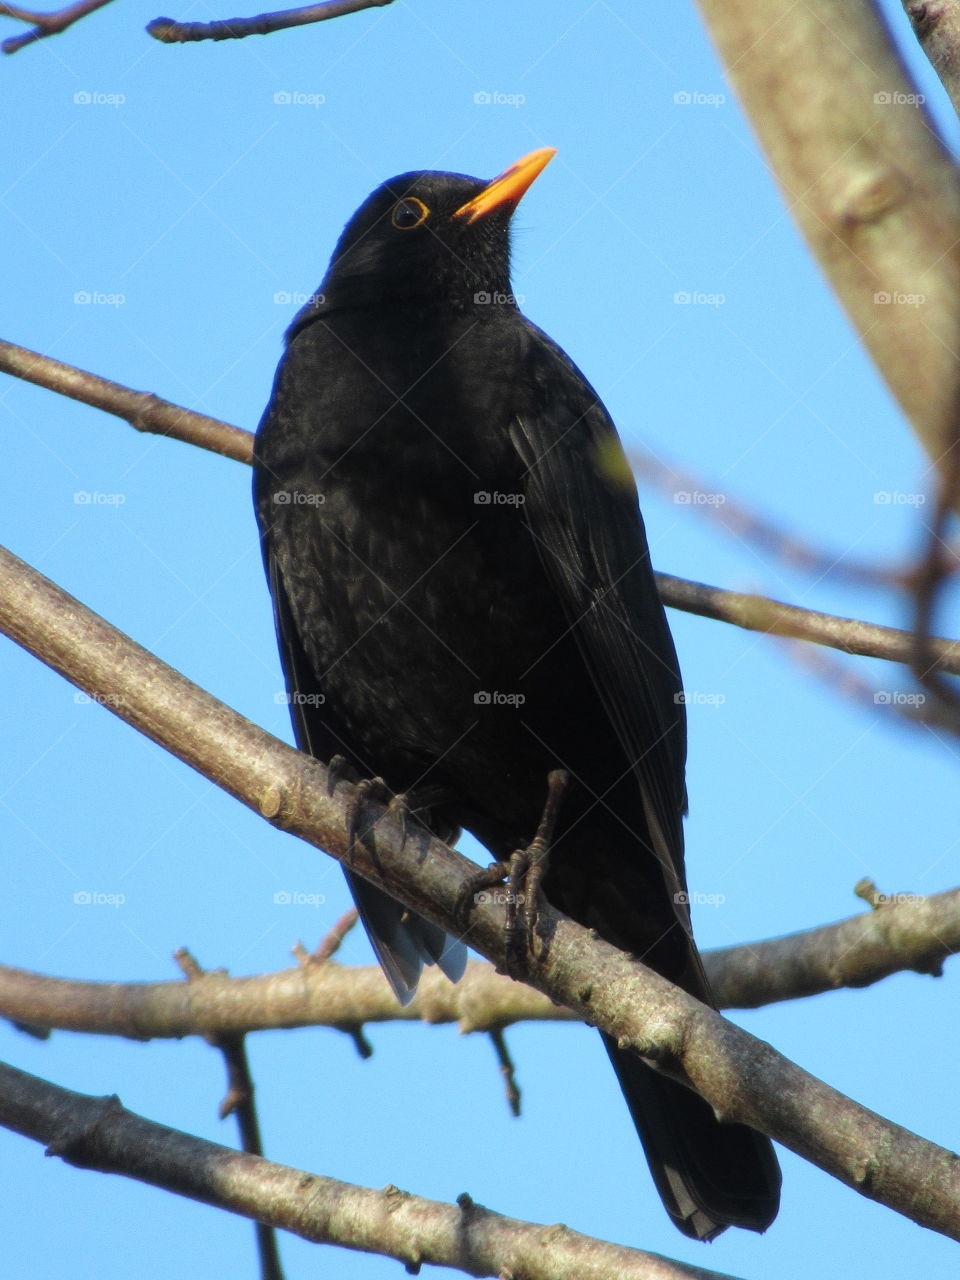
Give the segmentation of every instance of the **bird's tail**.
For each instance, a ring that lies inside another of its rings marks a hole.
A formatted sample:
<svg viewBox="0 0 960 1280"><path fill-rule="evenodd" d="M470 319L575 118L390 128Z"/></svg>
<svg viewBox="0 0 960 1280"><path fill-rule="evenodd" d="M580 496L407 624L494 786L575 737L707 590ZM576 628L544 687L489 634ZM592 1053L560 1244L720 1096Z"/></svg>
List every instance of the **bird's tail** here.
<svg viewBox="0 0 960 1280"><path fill-rule="evenodd" d="M665 1207L681 1233L698 1240L711 1240L730 1225L763 1232L775 1219L779 1206L781 1174L770 1140L744 1124L718 1122L710 1105L696 1093L647 1065L633 1052L619 1049L614 1039L601 1033L643 1146L649 1167Z"/></svg>

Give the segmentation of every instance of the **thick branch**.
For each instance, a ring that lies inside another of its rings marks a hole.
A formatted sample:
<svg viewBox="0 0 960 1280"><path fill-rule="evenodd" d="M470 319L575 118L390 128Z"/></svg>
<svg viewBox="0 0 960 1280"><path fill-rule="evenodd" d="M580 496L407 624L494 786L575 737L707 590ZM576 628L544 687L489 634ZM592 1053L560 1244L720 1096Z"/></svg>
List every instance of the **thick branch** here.
<svg viewBox="0 0 960 1280"><path fill-rule="evenodd" d="M858 655L877 657L906 664L912 659L914 639L910 632L852 619L847 619L775 601L767 597L718 588L660 573L656 575L661 596L667 606L750 630L794 637ZM253 435L248 431L176 406L149 393L135 391L11 343L0 340L0 370L94 406L130 422L138 430L173 437L248 464L252 462ZM960 642L932 637L929 651L945 673L960 674Z"/></svg>
<svg viewBox="0 0 960 1280"><path fill-rule="evenodd" d="M960 180L952 159L941 144L889 36L876 4L869 0L807 0L801 5L792 0L700 0L700 7L791 210L844 308L937 468L951 438L958 380L958 298L960 294Z"/></svg>
<svg viewBox="0 0 960 1280"><path fill-rule="evenodd" d="M915 0L901 0L922 49L943 83L956 112L960 115L960 3L956 0L938 0L934 3L919 3Z"/></svg>
<svg viewBox="0 0 960 1280"><path fill-rule="evenodd" d="M895 1125L844 1097L698 1002L636 960L542 904L543 954L527 966L523 979L669 1073L692 1084L723 1119L743 1121L767 1133L861 1193L941 1233L960 1240L960 1162L954 1154ZM347 835L355 788L341 781L330 795L330 779L324 766L276 740L181 676L6 551L0 554L0 627L53 668L272 823L308 841L451 932L457 929L459 898L475 865L413 825L402 842L397 821L382 805L367 804L373 823L368 840L351 842ZM506 962L505 908L493 902L476 905L467 937L474 949L501 966Z"/></svg>
<svg viewBox="0 0 960 1280"><path fill-rule="evenodd" d="M600 1280L615 1276L631 1280L732 1280L726 1277L651 1254L586 1237L563 1226L546 1227L500 1216L461 1196L456 1206L416 1197L391 1186L376 1191L293 1169L155 1124L124 1109L116 1097L94 1098L64 1089L0 1063L0 1124L47 1145L47 1152L76 1167L124 1175L315 1241L395 1258L412 1270L424 1263L455 1268L474 1276L522 1275L530 1280L564 1280L571 1276Z"/></svg>
<svg viewBox="0 0 960 1280"><path fill-rule="evenodd" d="M461 982L451 985L435 967L425 971L415 998L407 1007L398 1005L378 966L344 967L329 961L307 962L297 967L253 977L234 978L219 970L197 973L189 982L109 983L59 979L0 964L0 1015L17 1024L143 1039L203 1035L234 1035L268 1029L325 1026L349 1032L364 1024L399 1020L458 1024L462 1033L492 1031L520 1021L568 1021L575 1015L533 988L496 973L491 965L471 961ZM749 1008L844 988L860 988L906 970L939 976L944 958L960 952L960 888L928 897L905 893L880 895L873 910L836 923L774 939L702 953L716 999L722 1008Z"/></svg>

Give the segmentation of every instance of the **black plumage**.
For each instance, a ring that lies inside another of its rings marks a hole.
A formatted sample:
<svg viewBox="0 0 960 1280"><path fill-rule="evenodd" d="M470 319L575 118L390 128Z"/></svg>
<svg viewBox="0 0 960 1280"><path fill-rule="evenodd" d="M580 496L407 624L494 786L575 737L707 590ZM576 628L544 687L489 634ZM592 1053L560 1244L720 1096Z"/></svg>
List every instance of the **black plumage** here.
<svg viewBox="0 0 960 1280"><path fill-rule="evenodd" d="M407 173L380 186L349 221L319 291L292 324L256 444L255 500L298 745L324 761L340 755L362 777L381 777L441 839L467 828L500 860L531 841L541 817L551 770L569 772L542 890L550 903L710 1004L711 997L690 930L683 857L685 719L676 654L654 581L635 488L613 424L595 392L569 358L518 310L509 281L509 220L517 201L553 154L544 148L491 182L447 173ZM706 1240L730 1224L763 1231L778 1211L779 1169L769 1141L745 1126L720 1124L705 1101L604 1038L665 1205L682 1232ZM463 972L464 948L368 883L350 875L351 888L383 968L401 1001L411 998L423 962L438 962L454 980Z"/></svg>

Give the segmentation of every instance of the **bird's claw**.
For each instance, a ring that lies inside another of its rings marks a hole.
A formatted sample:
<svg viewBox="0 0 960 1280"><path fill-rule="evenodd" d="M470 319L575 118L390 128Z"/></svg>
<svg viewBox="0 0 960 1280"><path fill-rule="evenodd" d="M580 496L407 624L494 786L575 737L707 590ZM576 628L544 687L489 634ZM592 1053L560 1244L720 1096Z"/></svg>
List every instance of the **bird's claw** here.
<svg viewBox="0 0 960 1280"><path fill-rule="evenodd" d="M462 927L466 928L472 907L483 902L504 900L506 911L505 938L506 969L509 974L522 973L527 960L537 954L538 924L542 882L548 868L550 848L559 808L570 777L566 770L557 769L548 774L548 795L537 831L529 845L513 852L508 860L491 864L487 869L469 877L458 896L457 915ZM505 892L491 898L486 891L505 887Z"/></svg>

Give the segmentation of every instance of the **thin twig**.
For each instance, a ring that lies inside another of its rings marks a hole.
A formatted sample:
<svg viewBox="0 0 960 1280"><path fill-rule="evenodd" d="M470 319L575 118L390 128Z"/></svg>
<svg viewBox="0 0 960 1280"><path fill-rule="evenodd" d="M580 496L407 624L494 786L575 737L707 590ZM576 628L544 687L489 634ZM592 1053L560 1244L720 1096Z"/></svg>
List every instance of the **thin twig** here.
<svg viewBox="0 0 960 1280"><path fill-rule="evenodd" d="M504 1028L500 1027L490 1031L490 1038L493 1045L504 1084L506 1098L511 1114L515 1117L519 1117L521 1113L521 1092L517 1083L515 1065L506 1043Z"/></svg>
<svg viewBox="0 0 960 1280"><path fill-rule="evenodd" d="M713 522L754 550L776 558L792 568L834 579L841 576L848 580L876 586L901 587L905 585L905 576L901 570L850 560L846 556L815 547L795 535L786 532L770 520L747 508L745 504L715 484L673 464L669 464L647 450L632 446L628 452L629 461L639 476L670 497L678 506L682 506Z"/></svg>
<svg viewBox="0 0 960 1280"><path fill-rule="evenodd" d="M0 340L0 370L27 381L105 411L124 420L139 431L171 437L248 464L252 462L252 434L242 429L173 404L148 392L139 392L99 376L12 343Z"/></svg>
<svg viewBox="0 0 960 1280"><path fill-rule="evenodd" d="M243 38L250 35L265 35L277 31L310 24L375 7L383 7L394 0L324 0L324 2L289 10L264 13L249 17L220 20L207 23L181 22L165 17L157 17L146 26L147 33L159 41L169 43Z"/></svg>
<svg viewBox="0 0 960 1280"><path fill-rule="evenodd" d="M915 688L879 687L873 682L862 678L849 664L835 658L821 646L814 646L790 639L780 639L779 646L788 658L813 675L841 697L884 717L891 723L895 721L920 729L927 727L946 727L946 722L927 694Z"/></svg>
<svg viewBox="0 0 960 1280"><path fill-rule="evenodd" d="M357 923L359 918L357 908L352 908L343 914L318 945L310 958L315 963L324 963L331 959L339 949L344 939Z"/></svg>
<svg viewBox="0 0 960 1280"><path fill-rule="evenodd" d="M251 1155L263 1157L262 1138L255 1103L255 1089L247 1055L244 1035L221 1035L211 1037L210 1043L222 1052L227 1070L228 1089L218 1111L222 1120L233 1114L237 1120L242 1150ZM258 1220L255 1224L255 1235L260 1266L261 1280L284 1280L275 1228Z"/></svg>
<svg viewBox="0 0 960 1280"><path fill-rule="evenodd" d="M57 11L42 13L0 1L0 16L7 16L26 23L34 24L33 29L18 36L5 39L0 46L0 52L11 54L39 40L62 32L79 20L105 6L111 0L80 0Z"/></svg>
<svg viewBox="0 0 960 1280"><path fill-rule="evenodd" d="M854 619L845 618L784 603L759 595L736 592L662 574L655 574L663 603L677 609L766 634L791 637L834 648L850 654L879 658L900 663L910 663L915 641L912 632ZM932 637L929 642L931 661L939 671L960 675L960 641Z"/></svg>
<svg viewBox="0 0 960 1280"><path fill-rule="evenodd" d="M210 1045L222 1052L227 1072L227 1092L220 1104L219 1113L221 1121L232 1115L236 1117L242 1151L261 1158L264 1152L255 1102L255 1090L246 1050L244 1032L209 1032L205 1037ZM284 1280L275 1229L257 1220L255 1224L255 1236L262 1280ZM179 948L173 956L190 984L201 981L207 973L187 948Z"/></svg>
<svg viewBox="0 0 960 1280"><path fill-rule="evenodd" d="M960 431L941 466L941 479L933 518L928 526L924 550L915 575L915 600L914 641L911 657L911 665L915 675L934 700L934 710L940 722L960 737L960 692L938 667L936 656L937 646L930 635L935 619L937 606L948 577L956 570L957 554L946 544L947 529L954 517L960 485ZM957 427L960 426L960 392L958 392Z"/></svg>

